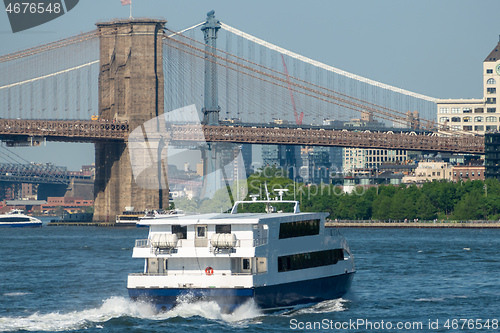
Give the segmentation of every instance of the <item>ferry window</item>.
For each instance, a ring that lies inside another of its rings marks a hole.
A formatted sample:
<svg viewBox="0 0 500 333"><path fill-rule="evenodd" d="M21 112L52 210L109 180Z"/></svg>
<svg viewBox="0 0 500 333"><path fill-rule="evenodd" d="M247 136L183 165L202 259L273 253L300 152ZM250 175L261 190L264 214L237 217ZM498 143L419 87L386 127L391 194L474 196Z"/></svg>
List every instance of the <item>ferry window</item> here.
<svg viewBox="0 0 500 333"><path fill-rule="evenodd" d="M172 225L172 234L176 234L178 239L187 239L187 226L176 225Z"/></svg>
<svg viewBox="0 0 500 333"><path fill-rule="evenodd" d="M243 259L243 270L246 270L250 269L250 259Z"/></svg>
<svg viewBox="0 0 500 333"><path fill-rule="evenodd" d="M216 233L220 233L225 234L231 233L231 225L227 225L226 224L222 225L216 225Z"/></svg>
<svg viewBox="0 0 500 333"><path fill-rule="evenodd" d="M197 227L197 237L205 237L205 233L206 227L202 226L204 227Z"/></svg>
<svg viewBox="0 0 500 333"><path fill-rule="evenodd" d="M282 223L280 224L279 239L284 239L289 238L306 236L319 234L319 230L320 220L316 219L317 220L311 220L292 222Z"/></svg>
<svg viewBox="0 0 500 333"><path fill-rule="evenodd" d="M340 260L344 260L344 255L342 249L334 249L332 250L328 250L312 252L278 257L278 272L283 272L310 268L331 265L336 264Z"/></svg>

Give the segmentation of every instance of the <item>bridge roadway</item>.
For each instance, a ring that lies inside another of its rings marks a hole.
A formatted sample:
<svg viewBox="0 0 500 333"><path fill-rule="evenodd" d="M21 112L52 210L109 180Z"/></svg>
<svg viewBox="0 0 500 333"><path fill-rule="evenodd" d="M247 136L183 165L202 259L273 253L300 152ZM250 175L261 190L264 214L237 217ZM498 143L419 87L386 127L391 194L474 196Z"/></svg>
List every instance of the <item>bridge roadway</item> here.
<svg viewBox="0 0 500 333"><path fill-rule="evenodd" d="M177 126L172 126L171 137L176 139L172 142L188 141L227 142L261 144L289 144L313 146L334 146L358 148L387 149L394 150L398 149L407 150L480 154L484 154L484 137L478 136L459 136L443 137L435 135L402 133L391 133L317 129L311 129L256 127L203 126L203 136L198 126Z"/></svg>
<svg viewBox="0 0 500 333"><path fill-rule="evenodd" d="M0 182L16 183L53 184L63 184L68 185L71 180L66 167L61 167L48 164L27 164L5 163L0 163Z"/></svg>
<svg viewBox="0 0 500 333"><path fill-rule="evenodd" d="M25 141L30 138L43 138L49 141L76 142L93 142L105 140L118 141L124 141L128 134L128 123L120 123L96 121L84 120L35 120L13 119L0 119L0 139L4 141Z"/></svg>
<svg viewBox="0 0 500 333"><path fill-rule="evenodd" d="M423 134L371 132L318 129L223 126L177 125L171 125L161 136L172 144L187 142L224 142L262 144L287 144L317 146L334 146L360 148L385 149L394 149L459 153L484 154L484 136L442 136ZM122 142L127 140L130 128L127 122L111 122L84 120L40 120L0 119L0 140L25 142L31 138L43 138L49 141L78 142L87 142L92 143L106 141Z"/></svg>

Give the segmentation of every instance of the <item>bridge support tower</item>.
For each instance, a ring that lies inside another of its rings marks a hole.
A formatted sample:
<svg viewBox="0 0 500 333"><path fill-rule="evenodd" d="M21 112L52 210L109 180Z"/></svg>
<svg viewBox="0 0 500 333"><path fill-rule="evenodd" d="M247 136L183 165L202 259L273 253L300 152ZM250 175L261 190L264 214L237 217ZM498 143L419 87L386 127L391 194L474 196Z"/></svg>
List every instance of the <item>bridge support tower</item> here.
<svg viewBox="0 0 500 333"><path fill-rule="evenodd" d="M163 29L166 21L149 19L128 19L97 24L100 35L99 111L99 120L111 123L115 120L128 122L131 131L145 122L162 114L164 110L163 48L162 43ZM148 209L168 208L168 189L145 189L138 186L134 180L127 143L106 143L95 143L96 178L94 188L95 205L94 210L94 220L111 222L128 207L133 207L137 211Z"/></svg>
<svg viewBox="0 0 500 333"><path fill-rule="evenodd" d="M219 125L219 117L221 109L218 103L218 87L217 60L216 56L217 48L217 36L218 32L221 27L220 21L215 18L215 13L213 10L207 13L207 19L201 28L204 34L205 48L204 101L202 112L204 116L203 125ZM230 152L232 145L220 143L209 143L207 149L202 150L203 170L203 180L202 197L212 198L217 190L228 185L227 180L228 176L224 172L224 164L231 162L231 156Z"/></svg>

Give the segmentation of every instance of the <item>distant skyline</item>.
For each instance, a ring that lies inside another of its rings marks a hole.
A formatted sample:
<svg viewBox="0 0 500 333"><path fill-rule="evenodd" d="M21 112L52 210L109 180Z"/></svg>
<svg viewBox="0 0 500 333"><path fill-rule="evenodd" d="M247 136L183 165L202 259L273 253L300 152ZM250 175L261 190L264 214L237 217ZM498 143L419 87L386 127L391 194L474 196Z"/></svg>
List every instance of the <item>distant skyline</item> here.
<svg viewBox="0 0 500 333"><path fill-rule="evenodd" d="M216 18L236 28L297 53L349 72L408 90L438 98L482 98L482 62L499 41L500 27L500 0L469 1L461 0L444 0L402 1L398 0L360 1L265 1L257 0L250 2L228 1L201 1L133 0L132 13L134 17L161 17L167 20L166 26L173 30L180 30L205 20L207 11L215 10ZM5 11L0 14L0 51L2 55L95 29L95 22L129 17L129 6L122 6L119 0L82 0L74 9L61 17L40 26L18 33L12 33ZM48 143L46 147L9 149L26 160L41 163L51 162L75 170L94 161L94 147L90 144ZM0 148L0 162L7 161L3 156L5 150Z"/></svg>

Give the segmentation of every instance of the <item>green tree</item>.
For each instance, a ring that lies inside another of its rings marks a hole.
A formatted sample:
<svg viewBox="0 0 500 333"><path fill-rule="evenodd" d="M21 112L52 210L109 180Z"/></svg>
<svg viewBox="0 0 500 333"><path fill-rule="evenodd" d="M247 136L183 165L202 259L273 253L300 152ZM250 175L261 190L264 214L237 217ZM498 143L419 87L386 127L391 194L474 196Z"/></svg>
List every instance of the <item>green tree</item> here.
<svg viewBox="0 0 500 333"><path fill-rule="evenodd" d="M424 220L431 220L436 218L437 216L437 210L429 198L426 194L421 194L416 204L417 218Z"/></svg>
<svg viewBox="0 0 500 333"><path fill-rule="evenodd" d="M393 197L392 196L390 211L390 218L396 220L403 220L407 218L405 210L405 206L406 198L404 194L404 190L402 189L397 189L397 191Z"/></svg>
<svg viewBox="0 0 500 333"><path fill-rule="evenodd" d="M470 193L466 193L456 205L453 214L453 218L459 220L469 220L482 219L485 217L484 212L481 206L484 202L483 196L482 198L477 191Z"/></svg>
<svg viewBox="0 0 500 333"><path fill-rule="evenodd" d="M453 183L449 182L441 182L439 188L439 196L438 203L441 209L446 214L450 214L452 211L458 199L457 196L456 189Z"/></svg>
<svg viewBox="0 0 500 333"><path fill-rule="evenodd" d="M372 206L373 218L379 220L388 220L390 218L392 200L391 197L388 197L384 195L380 195L373 201Z"/></svg>

